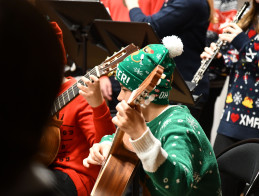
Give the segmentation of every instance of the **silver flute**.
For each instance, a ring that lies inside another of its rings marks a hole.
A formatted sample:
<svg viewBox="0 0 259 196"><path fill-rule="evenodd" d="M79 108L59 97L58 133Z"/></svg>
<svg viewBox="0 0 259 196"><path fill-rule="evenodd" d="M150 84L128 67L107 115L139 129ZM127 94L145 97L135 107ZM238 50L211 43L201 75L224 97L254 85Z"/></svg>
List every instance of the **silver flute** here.
<svg viewBox="0 0 259 196"><path fill-rule="evenodd" d="M197 86L200 80L202 79L205 72L208 68L211 62L219 51L220 49L226 42L221 40L222 39L218 39L216 43L216 47L213 52L213 55L208 59L204 59L201 61L201 65L200 67L195 74L191 82L192 83L193 83ZM249 2L245 2L244 4L237 13L234 18L232 22L233 23L237 23L241 18L244 13L249 6L250 4Z"/></svg>

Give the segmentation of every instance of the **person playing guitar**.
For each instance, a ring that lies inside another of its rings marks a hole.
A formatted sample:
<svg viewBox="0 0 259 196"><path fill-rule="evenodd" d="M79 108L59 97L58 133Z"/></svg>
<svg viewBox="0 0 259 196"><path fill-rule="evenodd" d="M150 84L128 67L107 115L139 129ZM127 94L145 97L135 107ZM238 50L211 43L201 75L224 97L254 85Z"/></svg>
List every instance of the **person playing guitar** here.
<svg viewBox="0 0 259 196"><path fill-rule="evenodd" d="M151 44L125 58L117 67L116 78L121 83L121 91L118 97L120 103L116 106L117 112L112 121L119 129L124 131L129 137L129 141L141 163L139 175L143 189L143 195L190 195L194 196L221 195L220 178L216 159L210 143L198 122L194 118L190 113L187 107L183 105L170 105L168 97L171 88L172 76L175 66L173 57L180 55L182 53L183 47L181 40L175 36L168 36L163 39L163 44ZM128 100L157 65L161 65L164 69L165 78L160 80L160 82L150 94L154 94L154 100L148 105L142 108L138 105L134 107L130 107ZM83 162L86 167L90 169L94 165L102 165L107 161L112 142L113 135L108 135L103 137L100 143L95 143L90 150L90 154ZM107 195L108 189L117 189L111 186L102 190L98 190L98 186L93 189L91 195ZM121 183L120 179L115 176L125 172L121 171L114 174L114 179L117 179L116 187ZM103 169L110 168L108 164Z"/></svg>
<svg viewBox="0 0 259 196"><path fill-rule="evenodd" d="M60 127L61 140L57 156L53 162L47 167L52 170L56 178L56 185L54 188L58 195L82 196L89 195L99 171L100 167L85 168L82 164L83 159L88 156L90 147L95 143L100 141L101 137L106 134L111 134L115 131L115 127L111 120L112 119L107 105L102 96L99 86L99 81L95 76L91 76L92 82L90 80L83 77L82 80L86 82L88 86L84 88L83 96L79 95L72 100L56 114L59 120L64 121ZM66 77L60 89L59 95L63 93L67 90L74 84L77 85L77 80L72 77ZM66 58L63 42L62 32L57 23L50 22L58 37L64 53L64 63L66 63ZM94 94L94 96L87 96Z"/></svg>

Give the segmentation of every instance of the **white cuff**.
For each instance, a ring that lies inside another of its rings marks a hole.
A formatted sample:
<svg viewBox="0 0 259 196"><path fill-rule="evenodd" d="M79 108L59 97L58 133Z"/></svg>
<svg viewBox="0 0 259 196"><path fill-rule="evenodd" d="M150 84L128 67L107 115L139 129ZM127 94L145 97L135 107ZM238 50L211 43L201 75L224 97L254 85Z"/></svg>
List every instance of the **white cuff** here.
<svg viewBox="0 0 259 196"><path fill-rule="evenodd" d="M161 142L156 138L153 135L148 127L141 137L135 140L129 140L131 143L137 155L140 159L143 165L143 167L146 171L151 172L155 172L162 163L166 160L168 155L166 151L161 147Z"/></svg>

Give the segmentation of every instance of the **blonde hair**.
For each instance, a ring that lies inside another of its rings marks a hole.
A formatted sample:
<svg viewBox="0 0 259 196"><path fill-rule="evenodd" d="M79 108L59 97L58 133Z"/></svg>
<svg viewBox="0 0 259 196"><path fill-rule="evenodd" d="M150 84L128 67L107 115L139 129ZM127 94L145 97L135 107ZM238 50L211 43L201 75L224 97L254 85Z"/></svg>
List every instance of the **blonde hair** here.
<svg viewBox="0 0 259 196"><path fill-rule="evenodd" d="M251 5L250 9L243 17L239 22L238 24L242 29L244 31L248 29L250 25L254 24L255 30L258 34L259 32L259 25L258 21L259 13L259 3L256 3L256 0L253 0L252 3L252 7Z"/></svg>

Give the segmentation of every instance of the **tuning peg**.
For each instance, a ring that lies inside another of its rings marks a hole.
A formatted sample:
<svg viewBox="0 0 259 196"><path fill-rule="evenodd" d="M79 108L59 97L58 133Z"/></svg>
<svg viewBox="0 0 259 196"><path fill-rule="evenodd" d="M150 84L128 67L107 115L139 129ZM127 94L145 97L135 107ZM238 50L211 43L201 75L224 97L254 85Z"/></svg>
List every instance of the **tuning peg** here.
<svg viewBox="0 0 259 196"><path fill-rule="evenodd" d="M155 95L153 94L151 94L148 99L152 102L155 98Z"/></svg>
<svg viewBox="0 0 259 196"><path fill-rule="evenodd" d="M161 78L164 79L165 79L166 75L164 74L162 74Z"/></svg>
<svg viewBox="0 0 259 196"><path fill-rule="evenodd" d="M161 82L161 79L159 79L157 83L158 86Z"/></svg>
<svg viewBox="0 0 259 196"><path fill-rule="evenodd" d="M113 71L108 73L108 77L112 76L113 75Z"/></svg>
<svg viewBox="0 0 259 196"><path fill-rule="evenodd" d="M147 98L144 102L145 105L149 105L150 104L150 100L148 99Z"/></svg>

